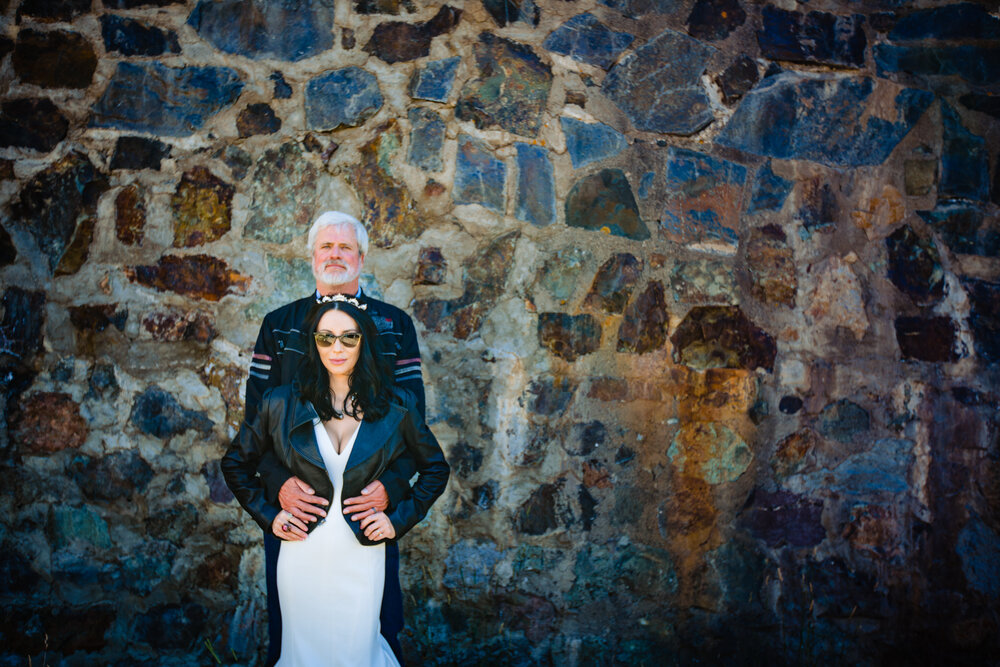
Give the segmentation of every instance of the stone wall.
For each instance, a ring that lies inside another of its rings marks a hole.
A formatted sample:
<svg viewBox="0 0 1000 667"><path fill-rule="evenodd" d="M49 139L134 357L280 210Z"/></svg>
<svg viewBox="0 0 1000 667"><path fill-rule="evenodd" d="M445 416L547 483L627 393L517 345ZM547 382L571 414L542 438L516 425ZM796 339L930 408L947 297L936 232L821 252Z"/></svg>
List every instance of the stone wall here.
<svg viewBox="0 0 1000 667"><path fill-rule="evenodd" d="M1000 579L1000 223L1000 20L992 2L665 0L488 0L427 5L410 0L64 0L0 2L0 276L2 280L0 494L0 665L258 664L266 626L260 536L222 483L217 462L239 423L249 354L262 314L311 290L301 237L316 213L334 207L359 215L372 231L364 288L413 314L424 353L429 419L454 468L448 491L403 545L407 653L413 664L895 664L984 664L998 655Z"/></svg>

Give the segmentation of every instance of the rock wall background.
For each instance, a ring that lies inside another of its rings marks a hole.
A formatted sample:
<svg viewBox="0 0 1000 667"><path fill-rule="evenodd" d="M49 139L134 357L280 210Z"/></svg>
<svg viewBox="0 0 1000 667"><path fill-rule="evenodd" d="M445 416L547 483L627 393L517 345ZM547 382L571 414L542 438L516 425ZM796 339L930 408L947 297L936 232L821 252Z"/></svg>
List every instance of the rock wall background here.
<svg viewBox="0 0 1000 667"><path fill-rule="evenodd" d="M258 664L265 631L261 537L227 492L216 463L239 423L249 354L262 314L311 290L300 238L317 212L338 207L361 216L373 232L365 289L412 312L421 335L431 423L455 468L448 492L402 547L408 626L404 644L413 664L683 664L693 662L988 664L998 656L1000 577L1000 261L1000 121L1000 19L990 2L654 0L315 1L17 0L0 3L0 168L2 315L0 323L2 664Z"/></svg>

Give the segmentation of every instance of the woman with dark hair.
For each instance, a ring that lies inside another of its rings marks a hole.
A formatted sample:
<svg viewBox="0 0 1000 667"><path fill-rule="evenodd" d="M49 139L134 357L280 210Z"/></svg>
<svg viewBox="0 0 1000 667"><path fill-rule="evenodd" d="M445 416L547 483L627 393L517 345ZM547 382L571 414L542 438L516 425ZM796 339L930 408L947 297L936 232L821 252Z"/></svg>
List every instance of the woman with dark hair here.
<svg viewBox="0 0 1000 667"><path fill-rule="evenodd" d="M445 487L450 471L438 444L417 411L413 395L394 386L380 349L376 327L357 300L341 295L324 297L307 319L314 341L307 351L307 359L295 383L274 388L263 395L261 407L252 424L245 422L222 462L223 473L236 498L257 523L283 540L279 553L277 580L282 623L280 667L331 665L398 665L378 627L384 580L384 541L398 539L421 520ZM261 461L272 457L342 511L331 512L327 520L306 524L280 508L276 497L269 497L257 473ZM343 515L342 499L353 497L395 463L405 450L416 463L419 475L410 496L385 512L376 512L356 523Z"/></svg>

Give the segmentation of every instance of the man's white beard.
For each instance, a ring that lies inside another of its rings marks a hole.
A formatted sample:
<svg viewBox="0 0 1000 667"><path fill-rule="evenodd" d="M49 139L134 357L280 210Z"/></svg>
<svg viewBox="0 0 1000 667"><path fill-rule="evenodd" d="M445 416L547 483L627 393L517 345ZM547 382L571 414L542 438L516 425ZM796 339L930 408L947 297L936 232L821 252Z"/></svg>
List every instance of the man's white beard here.
<svg viewBox="0 0 1000 667"><path fill-rule="evenodd" d="M347 269L341 270L327 270L319 274L314 273L317 280L325 285L332 287L336 287L353 282L360 274L360 267L356 270Z"/></svg>

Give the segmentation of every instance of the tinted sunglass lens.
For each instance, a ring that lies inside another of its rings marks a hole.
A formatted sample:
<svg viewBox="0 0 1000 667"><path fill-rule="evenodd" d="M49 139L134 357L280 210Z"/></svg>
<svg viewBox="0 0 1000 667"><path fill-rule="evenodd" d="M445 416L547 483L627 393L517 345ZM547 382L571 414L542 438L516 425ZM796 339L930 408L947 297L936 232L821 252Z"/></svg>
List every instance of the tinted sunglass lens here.
<svg viewBox="0 0 1000 667"><path fill-rule="evenodd" d="M359 343L361 339L361 335L357 333L349 333L341 335L341 341L344 346L350 348L356 347Z"/></svg>

